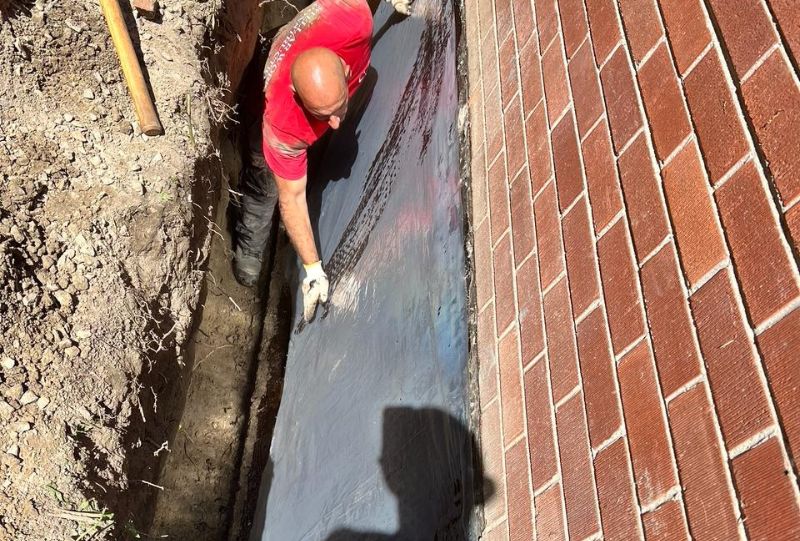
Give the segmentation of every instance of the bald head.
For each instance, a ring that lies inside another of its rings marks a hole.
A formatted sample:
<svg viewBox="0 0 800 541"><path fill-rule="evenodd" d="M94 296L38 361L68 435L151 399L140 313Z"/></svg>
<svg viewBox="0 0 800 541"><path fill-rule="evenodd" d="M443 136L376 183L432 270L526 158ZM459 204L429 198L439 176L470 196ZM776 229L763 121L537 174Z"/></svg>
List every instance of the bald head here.
<svg viewBox="0 0 800 541"><path fill-rule="evenodd" d="M337 128L346 111L348 95L347 69L338 55L326 48L313 48L299 54L292 65L291 72L292 84L306 109L314 116L329 123L333 128Z"/></svg>

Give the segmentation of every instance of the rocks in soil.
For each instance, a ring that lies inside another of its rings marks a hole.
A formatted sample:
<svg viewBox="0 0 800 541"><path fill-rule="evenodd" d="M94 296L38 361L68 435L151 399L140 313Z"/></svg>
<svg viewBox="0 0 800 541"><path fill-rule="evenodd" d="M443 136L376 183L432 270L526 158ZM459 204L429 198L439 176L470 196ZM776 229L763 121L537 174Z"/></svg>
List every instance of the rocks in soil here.
<svg viewBox="0 0 800 541"><path fill-rule="evenodd" d="M31 391L25 391L22 395L19 400L20 404L24 406L31 404L36 402L40 397Z"/></svg>

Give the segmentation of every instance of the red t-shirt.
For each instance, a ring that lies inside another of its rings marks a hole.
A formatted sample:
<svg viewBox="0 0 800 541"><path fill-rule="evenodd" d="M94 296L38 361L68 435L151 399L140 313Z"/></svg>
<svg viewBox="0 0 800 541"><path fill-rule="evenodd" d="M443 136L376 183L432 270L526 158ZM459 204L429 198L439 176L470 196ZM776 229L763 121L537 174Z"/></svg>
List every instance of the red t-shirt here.
<svg viewBox="0 0 800 541"><path fill-rule="evenodd" d="M366 0L318 0L302 11L276 36L265 67L265 106L263 118L263 149L266 162L274 174L287 180L297 180L307 175L307 148L320 138L329 128L328 123L315 118L306 112L298 98L291 88L291 67L296 57L302 52L311 48L324 47L336 53L350 68L349 95L353 95L364 78L369 67L373 26L372 14Z"/></svg>

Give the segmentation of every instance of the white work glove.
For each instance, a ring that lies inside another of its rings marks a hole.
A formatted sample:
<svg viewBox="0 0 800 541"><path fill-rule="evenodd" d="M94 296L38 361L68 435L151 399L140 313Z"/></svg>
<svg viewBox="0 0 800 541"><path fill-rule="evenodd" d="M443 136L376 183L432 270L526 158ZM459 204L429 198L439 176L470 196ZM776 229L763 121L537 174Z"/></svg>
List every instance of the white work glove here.
<svg viewBox="0 0 800 541"><path fill-rule="evenodd" d="M402 14L407 16L411 14L411 4L413 0L385 0L393 5L394 9L398 12Z"/></svg>
<svg viewBox="0 0 800 541"><path fill-rule="evenodd" d="M326 303L328 299L329 285L329 281L327 276L323 269L321 260L317 262L309 265L304 265L306 275L302 285L304 312L304 318L307 323L313 319L316 309L318 303Z"/></svg>

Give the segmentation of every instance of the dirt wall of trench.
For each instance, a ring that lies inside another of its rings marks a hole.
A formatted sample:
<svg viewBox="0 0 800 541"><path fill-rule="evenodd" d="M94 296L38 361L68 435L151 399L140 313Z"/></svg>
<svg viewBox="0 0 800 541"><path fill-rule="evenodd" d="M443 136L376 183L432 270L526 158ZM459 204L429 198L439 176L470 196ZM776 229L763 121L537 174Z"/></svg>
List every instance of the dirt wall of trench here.
<svg viewBox="0 0 800 541"><path fill-rule="evenodd" d="M203 276L215 227L212 220L223 176L216 149L239 80L257 38L258 1L164 2L156 22L135 18L123 1L134 43L140 52L166 134L153 139L141 135L98 4L94 2L0 2L0 426L0 539L56 541L92 535L92 539L123 539L146 533L158 473L179 416L192 360L185 350L202 302Z"/></svg>

